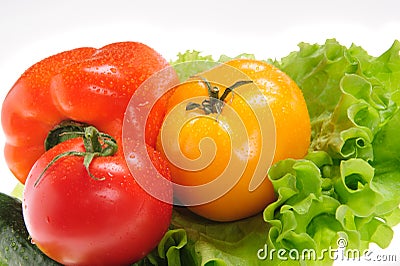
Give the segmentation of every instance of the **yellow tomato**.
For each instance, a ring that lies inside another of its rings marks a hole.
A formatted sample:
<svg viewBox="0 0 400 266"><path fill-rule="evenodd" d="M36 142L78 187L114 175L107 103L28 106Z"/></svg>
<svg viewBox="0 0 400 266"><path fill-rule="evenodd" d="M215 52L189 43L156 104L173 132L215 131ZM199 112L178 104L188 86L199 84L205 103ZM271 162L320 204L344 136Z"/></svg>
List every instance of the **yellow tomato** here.
<svg viewBox="0 0 400 266"><path fill-rule="evenodd" d="M306 153L309 145L311 130L307 107L301 91L293 81L284 73L268 63L246 59L236 59L206 71L177 86L169 101L168 111L158 138L157 147L170 163L172 181L185 189L176 189L176 197L181 204L187 206L194 212L209 219L219 221L232 221L251 216L260 212L275 199L273 188L267 176L267 171L272 163L287 158L302 158Z"/></svg>

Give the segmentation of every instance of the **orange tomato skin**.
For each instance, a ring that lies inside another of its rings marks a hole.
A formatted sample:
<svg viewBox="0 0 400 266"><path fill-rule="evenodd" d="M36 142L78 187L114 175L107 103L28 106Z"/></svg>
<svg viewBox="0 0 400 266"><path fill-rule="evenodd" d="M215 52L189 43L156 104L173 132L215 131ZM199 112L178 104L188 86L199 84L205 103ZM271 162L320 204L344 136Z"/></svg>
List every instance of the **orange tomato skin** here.
<svg viewBox="0 0 400 266"><path fill-rule="evenodd" d="M188 186L196 186L208 183L220 176L222 172L228 167L233 179L236 173L241 173L240 178L233 188L219 198L203 204L192 206L188 206L191 211L208 219L218 221L234 221L254 215L260 212L270 203L275 200L274 190L271 183L267 177L268 165L264 166L264 180L253 192L248 189L259 161L264 146L259 121L254 110L269 109L273 117L275 128L275 137L270 131L271 139L275 139L275 150L267 151L273 153L272 163L287 158L302 158L307 152L310 141L311 130L309 117L306 104L301 91L295 83L283 72L267 63L248 59L235 59L225 64L236 69L253 81L267 101L259 104L253 102L251 106L236 94L232 94L227 97L221 113L199 116L182 125L177 124L181 119L177 119L176 110L181 113L186 111L178 106L184 101L196 97L208 98L208 90L204 80L183 83L177 87L169 100L166 117L161 132L167 127L173 127L179 130L178 140L180 149L184 156L191 160L201 157L202 153L207 153L207 149L201 150L200 141L206 138L212 139L214 143L215 154L209 165L201 170L193 171L184 169L170 162L172 180L178 184ZM166 154L171 151L178 152L168 141L164 141L160 133L156 147L168 158ZM244 130L238 130L239 124L224 110L229 107L233 109L244 123ZM241 142L243 133L247 133L248 145L248 152L245 156L239 149L246 145ZM217 67L198 75L208 79L219 75L211 73L220 71ZM188 198L199 196L193 193L178 195L183 202ZM194 113L201 114L203 110L198 109L187 112L188 117ZM236 89L246 93L248 84ZM235 162L227 167L231 159ZM243 163L247 163L243 169Z"/></svg>
<svg viewBox="0 0 400 266"><path fill-rule="evenodd" d="M311 128L309 115L306 103L301 90L293 80L283 72L271 64L256 62L252 60L244 59L234 60L226 63L229 65L239 69L250 77L258 86L267 98L270 108L273 114L276 130L276 148L273 163L288 158L292 158L296 159L303 158L306 154L310 145L311 135Z"/></svg>

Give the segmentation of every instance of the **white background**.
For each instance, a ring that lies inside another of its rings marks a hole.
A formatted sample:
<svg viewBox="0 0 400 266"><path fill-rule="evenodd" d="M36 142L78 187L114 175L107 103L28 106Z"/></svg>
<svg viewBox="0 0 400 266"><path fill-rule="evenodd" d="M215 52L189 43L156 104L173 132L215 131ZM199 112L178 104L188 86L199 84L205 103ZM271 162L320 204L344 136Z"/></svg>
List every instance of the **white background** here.
<svg viewBox="0 0 400 266"><path fill-rule="evenodd" d="M297 49L298 42L324 43L327 38L335 38L347 47L353 43L361 46L373 55L379 55L389 48L395 39L400 39L400 4L397 0L363 1L339 0L331 1L315 0L291 1L287 0L271 1L254 0L240 1L219 1L215 0L187 1L170 0L166 1L78 0L61 1L49 0L0 0L0 98L1 102L18 77L31 65L47 56L66 50L82 46L100 47L111 42L122 41L139 41L151 46L168 59L175 59L176 54L191 49L202 51L204 55L211 54L217 57L222 54L233 56L244 52L256 54L259 59L280 58ZM7 168L1 154L0 159L0 191L8 193L12 190L16 183ZM400 262L400 232L398 232L389 250L384 251L388 254L396 253ZM5 142L1 130L0 140L1 150Z"/></svg>

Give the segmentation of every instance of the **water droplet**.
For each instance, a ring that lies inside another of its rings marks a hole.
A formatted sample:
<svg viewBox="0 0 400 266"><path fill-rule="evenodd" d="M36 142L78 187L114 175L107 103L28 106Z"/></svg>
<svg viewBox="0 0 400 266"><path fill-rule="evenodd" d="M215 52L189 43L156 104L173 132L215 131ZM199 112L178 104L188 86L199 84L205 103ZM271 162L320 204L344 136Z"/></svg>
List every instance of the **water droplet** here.
<svg viewBox="0 0 400 266"><path fill-rule="evenodd" d="M150 102L146 101L142 103L139 103L138 105L139 107L143 107L149 104L149 103Z"/></svg>

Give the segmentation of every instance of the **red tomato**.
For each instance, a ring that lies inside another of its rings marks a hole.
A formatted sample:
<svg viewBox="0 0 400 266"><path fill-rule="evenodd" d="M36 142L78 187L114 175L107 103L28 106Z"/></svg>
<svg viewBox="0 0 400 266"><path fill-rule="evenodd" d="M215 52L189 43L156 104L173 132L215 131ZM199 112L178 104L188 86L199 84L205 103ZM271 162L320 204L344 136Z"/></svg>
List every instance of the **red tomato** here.
<svg viewBox="0 0 400 266"><path fill-rule="evenodd" d="M128 265L139 260L149 253L158 243L168 228L172 213L172 205L160 201L154 198L142 189L131 175L121 151L111 156L99 156L94 158L89 166L90 175L84 165L84 160L83 156L69 155L52 162L55 157L66 152L83 152L87 151L81 138L75 138L60 143L42 155L32 169L26 181L23 199L23 212L26 225L34 243L46 254L53 259L65 265ZM158 153L148 146L149 156L154 165L165 178L169 179L169 172L165 162ZM164 188L166 193L172 197L172 188ZM140 162L144 162L145 158L135 158Z"/></svg>

